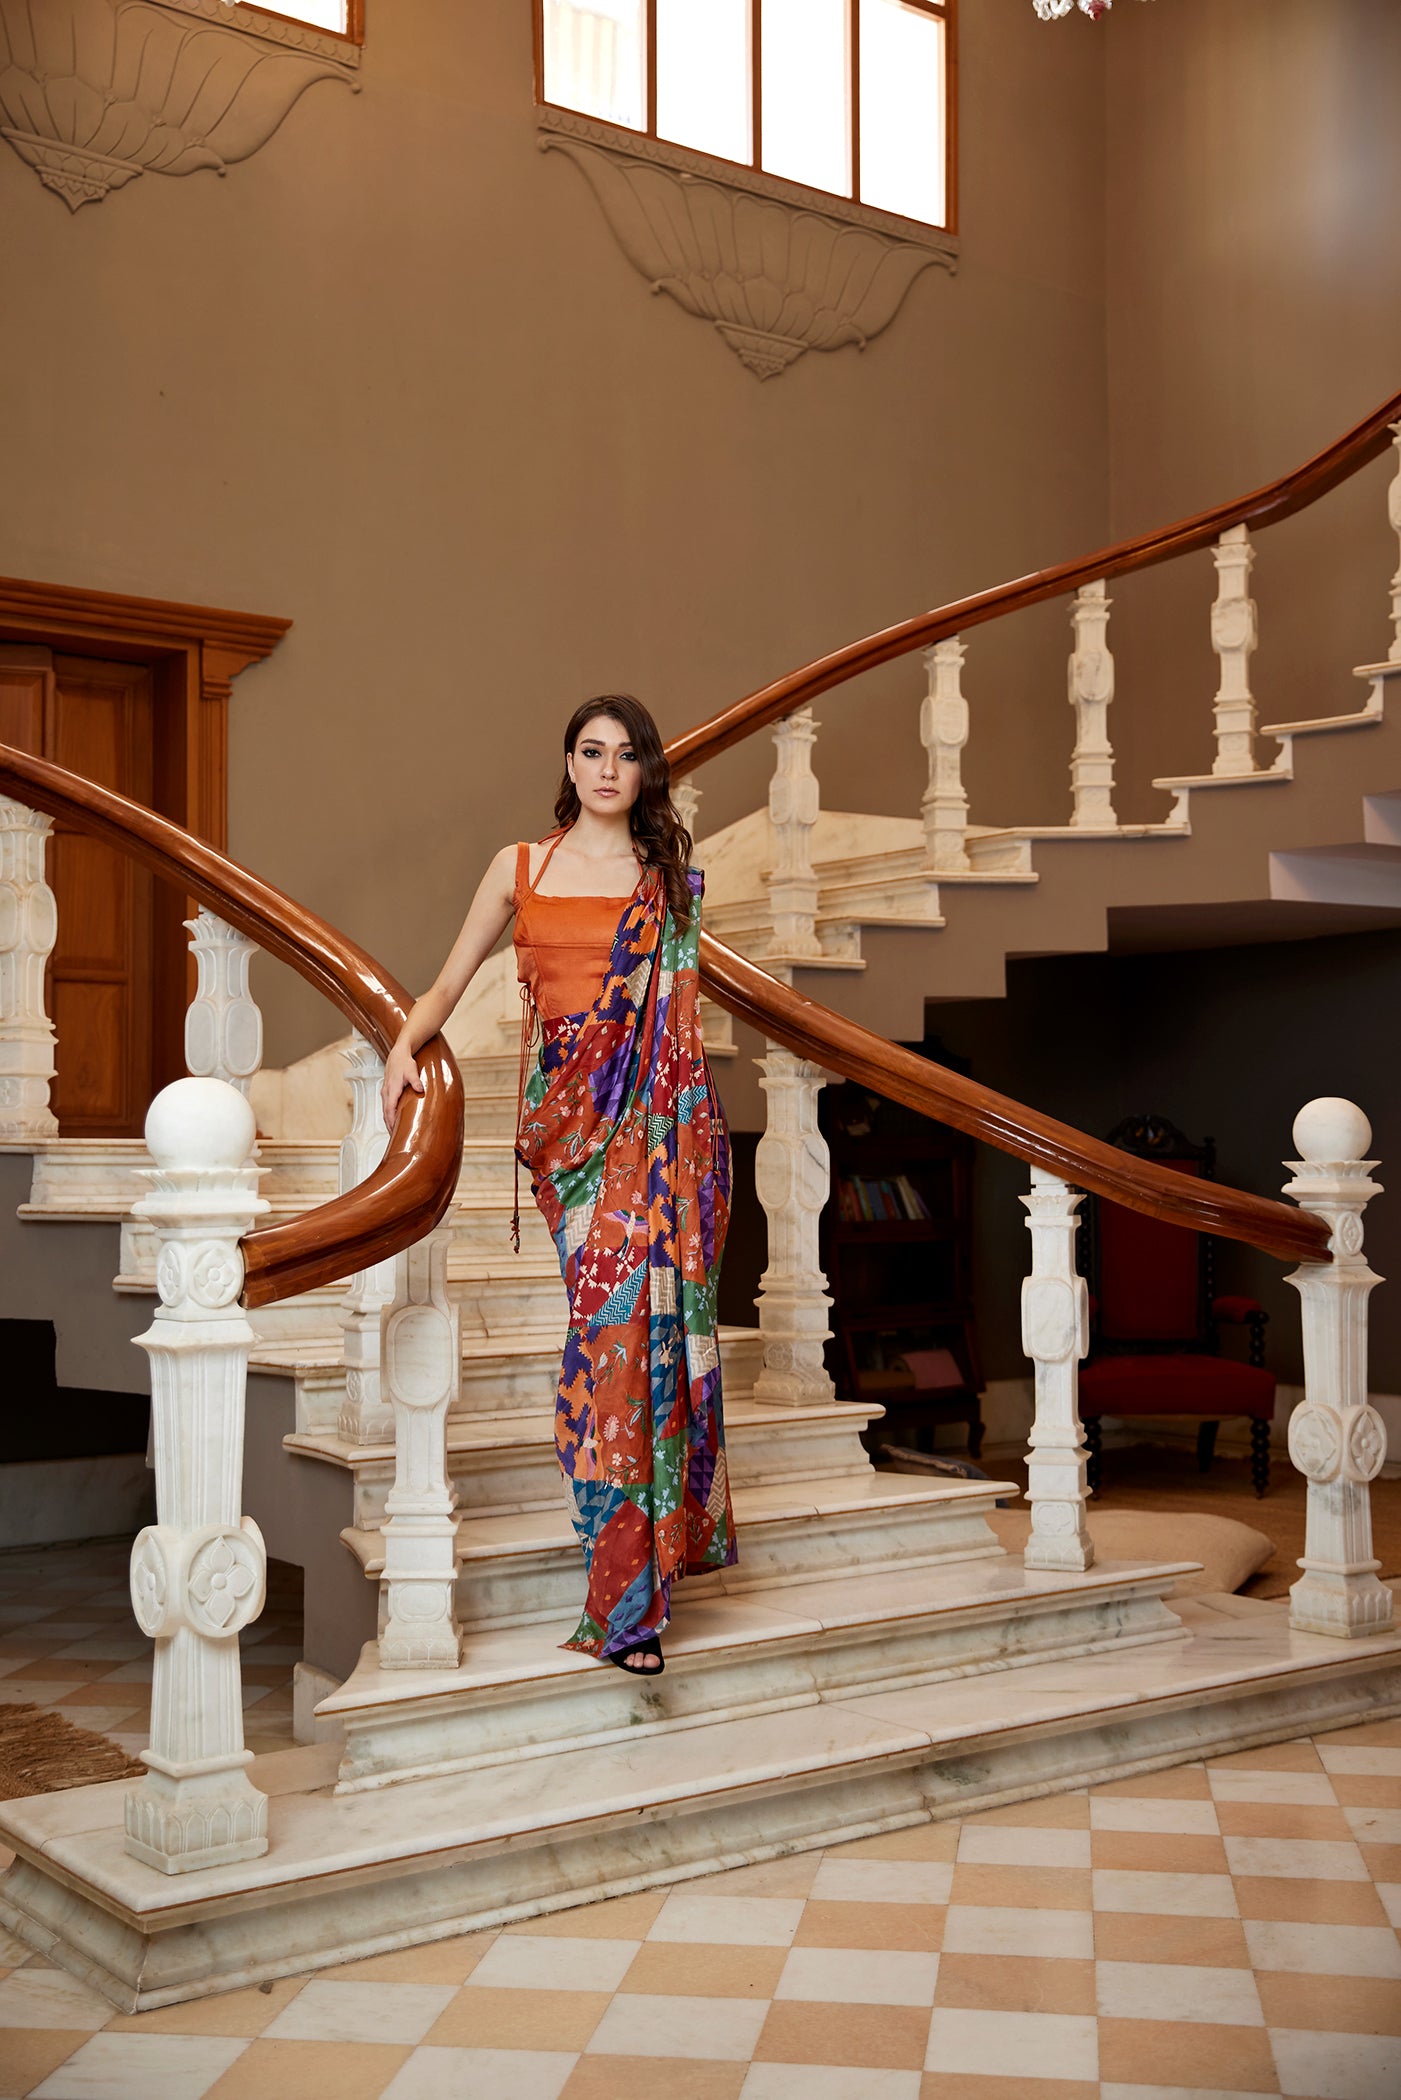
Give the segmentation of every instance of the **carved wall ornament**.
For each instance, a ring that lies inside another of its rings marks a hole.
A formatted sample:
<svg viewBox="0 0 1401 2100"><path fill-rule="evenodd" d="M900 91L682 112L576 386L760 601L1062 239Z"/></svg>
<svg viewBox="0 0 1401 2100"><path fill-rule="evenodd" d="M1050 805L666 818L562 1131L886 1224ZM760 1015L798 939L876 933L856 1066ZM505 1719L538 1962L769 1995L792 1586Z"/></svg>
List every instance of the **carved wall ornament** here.
<svg viewBox="0 0 1401 2100"><path fill-rule="evenodd" d="M265 145L308 86L330 78L358 88L359 46L297 23L246 12L221 0L0 0L0 134L71 211L121 188L145 171L181 176L205 168L221 174Z"/></svg>
<svg viewBox="0 0 1401 2100"><path fill-rule="evenodd" d="M640 135L621 144L609 127L553 110L541 118L540 148L561 151L582 169L622 250L656 293L666 293L688 312L710 321L745 366L761 378L775 377L807 351L864 345L891 323L915 278L931 265L955 268L957 250L950 236L929 228L927 237L911 224L844 199L796 189L761 172L725 164Z"/></svg>

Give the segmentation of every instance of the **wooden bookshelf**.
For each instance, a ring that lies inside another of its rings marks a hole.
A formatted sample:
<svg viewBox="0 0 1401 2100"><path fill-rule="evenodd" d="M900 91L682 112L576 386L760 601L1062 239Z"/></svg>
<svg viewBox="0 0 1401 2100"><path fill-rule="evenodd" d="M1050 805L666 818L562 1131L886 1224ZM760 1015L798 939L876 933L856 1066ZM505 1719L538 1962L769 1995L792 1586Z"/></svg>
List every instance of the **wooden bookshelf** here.
<svg viewBox="0 0 1401 2100"><path fill-rule="evenodd" d="M971 1268L972 1140L853 1083L829 1084L820 1097L819 1118L830 1151L833 1198L823 1217L822 1259L833 1301L828 1362L841 1398L880 1402L887 1412L868 1434L867 1443L933 1449L935 1427L944 1422L963 1422L974 1459L981 1450L982 1427L979 1397L983 1384L973 1311ZM862 1201L873 1210L920 1207L928 1216L841 1216L844 1194L848 1209ZM907 1046L946 1062L935 1042Z"/></svg>

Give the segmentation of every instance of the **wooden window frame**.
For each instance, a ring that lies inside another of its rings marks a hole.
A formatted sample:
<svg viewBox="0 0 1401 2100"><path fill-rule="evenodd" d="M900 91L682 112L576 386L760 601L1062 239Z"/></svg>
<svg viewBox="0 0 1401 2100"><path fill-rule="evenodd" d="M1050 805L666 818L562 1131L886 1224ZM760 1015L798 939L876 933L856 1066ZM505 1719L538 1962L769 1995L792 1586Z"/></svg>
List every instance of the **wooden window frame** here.
<svg viewBox="0 0 1401 2100"><path fill-rule="evenodd" d="M364 43L365 0L347 0L346 11L347 20L345 31L334 30L271 6L263 5L261 0L232 0L239 12L250 17L269 18L338 42L359 47Z"/></svg>
<svg viewBox="0 0 1401 2100"><path fill-rule="evenodd" d="M737 170L790 193L794 201L809 206L814 198L830 199L833 210L855 208L926 239L931 233L955 237L958 230L957 158L958 0L902 0L902 4L944 23L945 169L945 219L942 225L909 217L863 200L860 194L861 151L860 146L860 0L846 0L849 62L848 92L851 192L821 190L763 167L761 39L763 0L749 0L751 43L751 157L742 162L666 138L657 131L656 0L644 0L644 21L647 118L645 130L624 126L548 101L544 85L544 0L533 0L535 98L538 109L566 120L582 118L610 135L619 146L643 141L708 163L720 174Z"/></svg>

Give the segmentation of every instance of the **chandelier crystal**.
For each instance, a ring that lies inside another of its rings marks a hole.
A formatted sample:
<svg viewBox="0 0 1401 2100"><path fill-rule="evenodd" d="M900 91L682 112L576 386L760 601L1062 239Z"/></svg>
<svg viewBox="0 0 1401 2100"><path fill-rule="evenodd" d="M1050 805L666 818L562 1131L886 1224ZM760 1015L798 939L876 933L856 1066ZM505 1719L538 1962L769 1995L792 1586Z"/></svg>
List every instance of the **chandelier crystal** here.
<svg viewBox="0 0 1401 2100"><path fill-rule="evenodd" d="M1112 9L1113 0L1034 0L1036 14L1045 21L1064 17L1077 7L1092 20L1097 20Z"/></svg>

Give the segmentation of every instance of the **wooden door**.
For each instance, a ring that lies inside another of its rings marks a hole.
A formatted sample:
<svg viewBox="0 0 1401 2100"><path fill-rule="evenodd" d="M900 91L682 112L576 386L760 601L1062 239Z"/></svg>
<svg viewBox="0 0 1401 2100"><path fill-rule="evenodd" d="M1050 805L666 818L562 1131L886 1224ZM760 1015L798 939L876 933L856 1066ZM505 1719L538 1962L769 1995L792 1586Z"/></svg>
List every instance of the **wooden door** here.
<svg viewBox="0 0 1401 2100"><path fill-rule="evenodd" d="M139 1136L153 1091L153 878L121 852L58 820L48 850L48 877L58 903L58 935L46 979L46 1005L57 1032L57 1070L51 1100L63 1136ZM153 674L149 665L9 647L0 651L0 739L31 751L150 807L154 772Z"/></svg>

